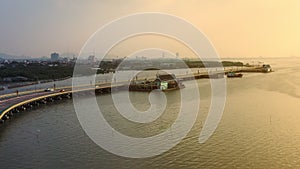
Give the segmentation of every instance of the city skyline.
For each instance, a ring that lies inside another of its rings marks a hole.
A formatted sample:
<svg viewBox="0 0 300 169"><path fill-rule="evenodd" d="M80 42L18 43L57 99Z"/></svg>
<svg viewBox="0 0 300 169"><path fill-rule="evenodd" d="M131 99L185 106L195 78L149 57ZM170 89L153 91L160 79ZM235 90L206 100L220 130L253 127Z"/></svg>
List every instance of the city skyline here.
<svg viewBox="0 0 300 169"><path fill-rule="evenodd" d="M52 52L65 53L79 53L81 48L91 35L101 27L106 24L118 18L135 13L150 12L161 12L177 16L184 19L194 25L208 37L215 47L221 57L283 57L300 56L300 50L298 46L300 42L299 34L300 26L298 22L300 18L300 13L297 8L300 4L300 2L295 0L287 1L252 1L248 0L242 1L232 0L224 2L219 0L211 1L197 1L191 0L187 2L166 0L157 2L149 1L139 1L133 0L128 2L118 1L72 1L68 0L62 1L57 0L51 1L38 1L30 0L26 1L12 0L12 1L0 1L0 19L1 23L0 34L0 53L5 53L20 56L30 56L34 57L49 56ZM127 55L121 49L117 52L121 55ZM177 51L183 55L189 55L184 51Z"/></svg>

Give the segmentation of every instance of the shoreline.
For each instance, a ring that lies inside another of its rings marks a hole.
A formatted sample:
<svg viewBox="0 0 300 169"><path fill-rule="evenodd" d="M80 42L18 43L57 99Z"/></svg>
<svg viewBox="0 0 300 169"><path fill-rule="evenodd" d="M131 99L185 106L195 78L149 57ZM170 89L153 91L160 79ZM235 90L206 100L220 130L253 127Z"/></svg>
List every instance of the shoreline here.
<svg viewBox="0 0 300 169"><path fill-rule="evenodd" d="M67 77L56 79L51 79L36 81L20 82L13 82L10 84L5 84L7 85L0 84L0 92L2 87L2 90L8 89L12 89L20 87L28 86L37 84L41 84L50 82L59 81L65 80L73 77L69 76Z"/></svg>

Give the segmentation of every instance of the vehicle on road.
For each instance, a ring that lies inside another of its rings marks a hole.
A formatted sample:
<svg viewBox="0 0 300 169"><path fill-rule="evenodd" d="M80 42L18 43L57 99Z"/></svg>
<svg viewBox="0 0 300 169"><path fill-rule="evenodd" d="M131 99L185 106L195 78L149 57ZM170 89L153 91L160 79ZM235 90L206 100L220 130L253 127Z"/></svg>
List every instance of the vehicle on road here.
<svg viewBox="0 0 300 169"><path fill-rule="evenodd" d="M51 92L55 90L52 88L47 88L43 91L47 92Z"/></svg>

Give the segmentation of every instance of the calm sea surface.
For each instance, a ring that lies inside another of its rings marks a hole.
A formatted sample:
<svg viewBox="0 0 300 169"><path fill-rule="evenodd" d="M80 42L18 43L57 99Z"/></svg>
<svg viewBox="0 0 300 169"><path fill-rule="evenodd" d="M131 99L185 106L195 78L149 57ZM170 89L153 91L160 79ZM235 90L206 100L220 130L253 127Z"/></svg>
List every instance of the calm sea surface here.
<svg viewBox="0 0 300 169"><path fill-rule="evenodd" d="M0 168L6 169L15 168L133 168L300 168L300 69L299 65L300 59L260 59L272 66L275 72L267 74L251 73L245 73L243 78L233 79L227 79L227 97L225 109L221 122L213 135L203 144L198 144L198 138L209 110L210 102L210 83L208 79L196 80L200 91L201 99L199 114L193 127L186 137L177 145L168 151L160 155L142 159L133 159L118 156L110 153L96 145L85 133L80 125L75 112L72 99L43 106L23 113L17 116L11 121L0 127ZM110 94L97 96L98 103L105 117L112 127L120 132L130 136L146 137L155 135L167 129L176 119L180 106L180 91L166 92L167 104L166 109L162 116L150 124L143 124L131 122L118 113L114 105ZM138 92L131 92L130 97L131 101L138 110L144 111L149 108L148 93ZM184 82L187 86L184 90L192 91L195 89L189 87L189 82Z"/></svg>

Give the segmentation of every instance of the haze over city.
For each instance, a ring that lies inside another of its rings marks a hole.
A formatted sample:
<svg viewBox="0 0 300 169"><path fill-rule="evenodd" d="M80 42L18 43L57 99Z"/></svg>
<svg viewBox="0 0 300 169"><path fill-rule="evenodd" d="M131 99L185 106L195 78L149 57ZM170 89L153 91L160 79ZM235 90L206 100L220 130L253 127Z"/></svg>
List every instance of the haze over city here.
<svg viewBox="0 0 300 169"><path fill-rule="evenodd" d="M136 0L0 0L0 168L15 169L31 168L56 169L70 168L141 169L165 169L234 168L257 169L300 168L300 116L299 112L300 96L300 0Z"/></svg>
<svg viewBox="0 0 300 169"><path fill-rule="evenodd" d="M34 57L49 56L53 52L65 53L66 52L78 53L88 38L96 31L104 25L118 18L135 13L150 12L159 12L166 13L177 16L184 19L194 25L205 34L212 42L221 57L283 57L300 56L300 50L299 46L300 42L300 13L298 9L300 5L300 1L294 0L285 1L283 0L274 1L268 0L263 1L257 0L232 0L224 1L220 0L208 1L202 0L174 1L170 0L154 1L147 0L143 1L134 0L128 1L114 1L104 0L100 1L46 0L42 1L30 0L24 1L20 0L0 1L0 53L5 53L13 55L21 55ZM183 51L177 51L183 55L188 55ZM122 50L115 53L122 54ZM139 40L139 44L143 45Z"/></svg>

